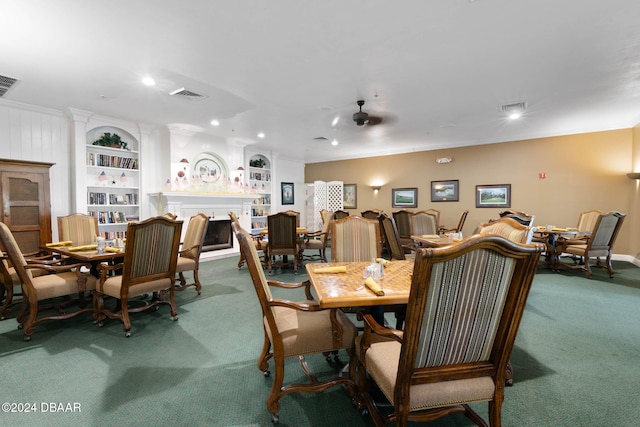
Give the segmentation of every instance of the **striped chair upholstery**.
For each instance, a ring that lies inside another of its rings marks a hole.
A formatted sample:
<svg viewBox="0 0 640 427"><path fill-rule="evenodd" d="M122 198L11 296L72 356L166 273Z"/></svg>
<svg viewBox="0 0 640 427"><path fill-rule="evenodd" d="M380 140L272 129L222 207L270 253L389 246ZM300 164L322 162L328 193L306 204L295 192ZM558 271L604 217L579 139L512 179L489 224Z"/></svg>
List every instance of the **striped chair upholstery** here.
<svg viewBox="0 0 640 427"><path fill-rule="evenodd" d="M399 234L401 245L409 245L413 243L411 239L411 222L410 217L413 213L413 212L403 209L392 213Z"/></svg>
<svg viewBox="0 0 640 427"><path fill-rule="evenodd" d="M77 245L93 243L99 233L97 217L92 215L87 215L79 213L75 213L65 216L57 217L59 241L70 241Z"/></svg>
<svg viewBox="0 0 640 427"><path fill-rule="evenodd" d="M240 244L240 248L247 254L247 264L261 307L263 316L264 342L258 361L258 367L266 376L270 374L268 361L273 358L275 374L267 402L267 409L272 415L272 420L277 423L280 406L279 399L291 392L320 392L336 385L346 385L352 395L356 391L352 379L339 376L319 381L311 371L305 360L305 355L331 352L341 349L346 349L351 359L353 352L353 345L357 330L345 314L339 309L321 309L311 295L308 281L295 284L267 281L256 248L247 232L242 229L236 221L232 226ZM309 383L294 383L283 386L285 375L285 366L292 366L285 362L285 358L298 357L303 370L309 379ZM307 300L295 302L287 299L275 299L269 286L278 286L286 289L279 289L283 292L304 287Z"/></svg>
<svg viewBox="0 0 640 427"><path fill-rule="evenodd" d="M413 235L436 235L439 233L438 228L438 222L437 217L434 213L425 211L420 211L410 215L411 233Z"/></svg>
<svg viewBox="0 0 640 427"><path fill-rule="evenodd" d="M125 336L130 336L131 323L129 313L144 311L162 304L170 306L172 319L177 320L177 310L175 300L175 280L182 221L174 221L163 216L159 216L136 223L129 223L127 229L127 244L123 263L114 265L100 264L101 276L94 295L97 322L101 326L105 318L122 320ZM137 307L127 305L129 298L149 293L159 294L168 290L169 301L161 297L154 298L149 302ZM112 310L105 308L104 296L109 296L122 301ZM122 269L122 274L110 276L106 273Z"/></svg>
<svg viewBox="0 0 640 427"><path fill-rule="evenodd" d="M393 421L404 426L409 422L428 422L451 413L461 412L479 425L480 416L469 407L468 403L489 401L489 417L492 425L500 425L501 409L504 396L505 371L543 245L520 245L498 236L477 235L449 247L422 249L417 252L404 331L402 335L391 329L373 329L373 318L366 314L364 334L356 338L356 375L359 391L377 426ZM393 413L380 413L368 391L367 381L374 381L393 406Z"/></svg>
<svg viewBox="0 0 640 427"><path fill-rule="evenodd" d="M27 261L22 254L14 237L6 224L0 222L0 245L6 252L6 260L2 261L3 275L3 280L14 280L6 262L10 262L14 273L22 285L23 293L23 302L21 312L17 315L17 320L23 330L25 340L30 340L36 325L47 320L59 320L71 318L80 314L93 311L92 307L87 307L84 301L85 292L89 292L96 288L96 278L81 271L81 267L90 268L89 264L50 265L42 264L37 268L32 268L37 264L29 263L29 269ZM80 308L74 311L67 307L52 315L46 315L38 317L39 302L56 298L76 295L80 298Z"/></svg>
<svg viewBox="0 0 640 427"><path fill-rule="evenodd" d="M200 213L191 217L188 224L184 239L179 250L176 268L180 282L180 286L176 286L176 290L183 290L193 285L200 296L202 287L198 276L200 256L209 220L205 213ZM193 271L194 282L187 284L184 273L188 271Z"/></svg>
<svg viewBox="0 0 640 427"><path fill-rule="evenodd" d="M380 231L378 221L363 218L359 216L349 216L342 219L332 221L331 226L331 254L332 262L357 262L368 261L380 257L381 251Z"/></svg>
<svg viewBox="0 0 640 427"><path fill-rule="evenodd" d="M513 242L520 243L531 243L535 228L523 225L511 218L504 217L495 221L480 225L476 230L474 234L495 234L503 237Z"/></svg>

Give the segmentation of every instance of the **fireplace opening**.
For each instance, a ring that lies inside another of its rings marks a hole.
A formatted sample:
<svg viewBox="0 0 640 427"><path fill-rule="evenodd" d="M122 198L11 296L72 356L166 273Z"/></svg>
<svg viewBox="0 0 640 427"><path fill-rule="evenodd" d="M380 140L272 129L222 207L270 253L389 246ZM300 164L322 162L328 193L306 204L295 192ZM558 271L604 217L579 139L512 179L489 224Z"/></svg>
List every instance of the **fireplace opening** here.
<svg viewBox="0 0 640 427"><path fill-rule="evenodd" d="M229 220L214 220L216 221L209 220L202 249L203 252L210 251L214 251L224 249L233 248L233 243L231 221Z"/></svg>

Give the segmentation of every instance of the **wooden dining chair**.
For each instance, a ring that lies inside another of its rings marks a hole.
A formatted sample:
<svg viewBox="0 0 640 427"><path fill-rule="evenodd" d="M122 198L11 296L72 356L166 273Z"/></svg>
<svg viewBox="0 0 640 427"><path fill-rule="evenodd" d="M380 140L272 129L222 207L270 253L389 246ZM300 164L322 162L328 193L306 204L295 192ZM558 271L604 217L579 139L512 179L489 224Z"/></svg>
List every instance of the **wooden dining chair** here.
<svg viewBox="0 0 640 427"><path fill-rule="evenodd" d="M98 220L95 215L88 215L80 213L75 213L64 216L57 217L59 241L70 241L77 245L82 245L95 242L97 236L99 235Z"/></svg>
<svg viewBox="0 0 640 427"><path fill-rule="evenodd" d="M506 368L514 343L543 245L520 245L498 236L477 235L449 247L420 249L416 255L404 330L399 331L378 325L370 314L364 314L364 333L356 338L355 379L358 389L358 404L368 410L374 424L379 427L391 424L404 427L410 423L426 423L453 413L462 413L478 426L488 425L470 405L488 401L489 425L500 426L502 405L505 398L504 389ZM381 405L376 404L374 383L389 403Z"/></svg>
<svg viewBox="0 0 640 427"><path fill-rule="evenodd" d="M473 234L494 234L499 235L517 243L531 243L535 227L526 226L522 224L514 219L508 217L504 217L497 220L479 225Z"/></svg>
<svg viewBox="0 0 640 427"><path fill-rule="evenodd" d="M349 216L339 220L335 220L331 222L331 256L332 262L343 262L370 261L381 256L381 249L380 230L378 221L363 218L359 216Z"/></svg>
<svg viewBox="0 0 640 427"><path fill-rule="evenodd" d="M396 224L402 246L411 245L413 242L411 238L411 222L410 218L413 212L405 209L401 209L401 210L393 212L392 216Z"/></svg>
<svg viewBox="0 0 640 427"><path fill-rule="evenodd" d="M89 264L78 263L63 265L58 263L52 264L27 262L7 225L0 222L0 245L3 249L8 263L2 262L3 277L11 279L11 273L3 270L10 264L22 286L22 307L17 317L18 325L23 331L25 340L29 341L34 332L37 325L43 322L51 320L65 320L84 313L94 312L92 306L85 298L85 292L89 292L96 288L96 278L82 271L82 268L89 269ZM56 313L50 314L51 304L44 308L43 301L60 301L52 306ZM70 297L77 297L78 309L71 310Z"/></svg>
<svg viewBox="0 0 640 427"><path fill-rule="evenodd" d="M444 227L441 226L439 230L440 234L449 233L457 233L462 232L463 227L469 212L470 211L466 210L461 214L458 224L455 228L448 229Z"/></svg>
<svg viewBox="0 0 640 427"><path fill-rule="evenodd" d="M288 257L286 263L289 263L288 256L291 256L294 268L294 273L297 273L298 267L298 258L300 254L301 247L297 232L297 226L298 216L287 212L281 212L267 216L268 232L268 240L266 249L267 269L271 274L274 266L283 267L285 263L284 256ZM277 262L275 260L276 255L283 257L281 261Z"/></svg>
<svg viewBox="0 0 640 427"><path fill-rule="evenodd" d="M261 327L264 334L264 341L257 365L266 377L270 376L269 360L273 359L275 373L266 404L267 409L271 414L273 423L279 422L280 399L291 392L321 392L331 387L342 385L346 386L350 395L354 395L355 388L352 379L353 375L346 377L338 375L319 381L306 361L306 357L313 354L320 354L345 349L351 359L353 355L353 344L357 331L355 327L343 312L337 309L322 309L311 295L309 281L298 283L284 283L276 281L267 281L256 248L247 232L236 222L232 226L240 244L240 248L245 252L247 265L262 311ZM284 385L286 359L296 357L309 382L305 383L297 382ZM275 298L271 291L270 287L279 287L281 291L291 293L304 287L307 300L297 302L289 298Z"/></svg>
<svg viewBox="0 0 640 427"><path fill-rule="evenodd" d="M105 318L121 320L125 336L129 338L131 328L130 313L136 313L163 305L169 305L172 319L179 320L175 299L175 280L182 221L174 221L162 216L158 216L136 223L129 223L127 227L127 243L123 262L114 265L100 264L100 278L94 293L94 303L97 324L102 328ZM130 298L152 293L155 297L148 301L137 301L135 306L129 304ZM114 309L106 308L104 297L111 297L117 300ZM160 294L169 293L168 301ZM121 271L121 274L109 275L107 273Z"/></svg>
<svg viewBox="0 0 640 427"><path fill-rule="evenodd" d="M410 215L411 235L438 235L438 216L431 210L429 211L425 210L423 211L416 212Z"/></svg>
<svg viewBox="0 0 640 427"><path fill-rule="evenodd" d="M515 220L521 224L527 226L532 226L535 219L535 215L531 215L524 212L510 209L503 211L499 213L499 218L511 218Z"/></svg>
<svg viewBox="0 0 640 427"><path fill-rule="evenodd" d="M333 219L335 220L344 218L350 215L348 211L340 210L336 210L333 214Z"/></svg>
<svg viewBox="0 0 640 427"><path fill-rule="evenodd" d="M316 261L327 262L326 253L327 241L328 243L330 232L330 226L332 219L332 214L326 210L322 210L321 214L323 225L321 230L307 233L302 244L303 259L306 261ZM317 254L307 255L306 251L317 251Z"/></svg>
<svg viewBox="0 0 640 427"><path fill-rule="evenodd" d="M179 247L176 269L179 279L179 285L176 285L176 290L180 291L192 286L195 287L196 291L200 296L202 288L199 278L199 263L203 245L206 234L209 221L208 217L204 213L200 213L191 217L188 224L184 239ZM193 271L193 282L188 285L184 274L189 271Z"/></svg>

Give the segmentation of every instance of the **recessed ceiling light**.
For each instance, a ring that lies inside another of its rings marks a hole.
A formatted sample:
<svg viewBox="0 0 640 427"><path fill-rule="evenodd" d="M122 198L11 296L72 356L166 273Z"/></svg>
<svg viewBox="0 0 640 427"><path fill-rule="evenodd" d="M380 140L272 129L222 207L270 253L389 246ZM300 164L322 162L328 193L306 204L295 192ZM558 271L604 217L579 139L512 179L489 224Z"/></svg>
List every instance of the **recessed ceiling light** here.
<svg viewBox="0 0 640 427"><path fill-rule="evenodd" d="M147 86L154 86L155 84L155 80L151 77L147 76L142 79L142 83Z"/></svg>
<svg viewBox="0 0 640 427"><path fill-rule="evenodd" d="M340 117L338 116L336 116L333 120L331 125L334 127L338 124Z"/></svg>
<svg viewBox="0 0 640 427"><path fill-rule="evenodd" d="M340 143L337 141L338 140L334 138L331 143L332 146L336 146Z"/></svg>
<svg viewBox="0 0 640 427"><path fill-rule="evenodd" d="M263 139L261 138L265 138L265 134L262 132L261 132L257 134L257 137Z"/></svg>
<svg viewBox="0 0 640 427"><path fill-rule="evenodd" d="M219 126L220 122L218 120L214 119L212 120L211 120L210 124L213 126Z"/></svg>

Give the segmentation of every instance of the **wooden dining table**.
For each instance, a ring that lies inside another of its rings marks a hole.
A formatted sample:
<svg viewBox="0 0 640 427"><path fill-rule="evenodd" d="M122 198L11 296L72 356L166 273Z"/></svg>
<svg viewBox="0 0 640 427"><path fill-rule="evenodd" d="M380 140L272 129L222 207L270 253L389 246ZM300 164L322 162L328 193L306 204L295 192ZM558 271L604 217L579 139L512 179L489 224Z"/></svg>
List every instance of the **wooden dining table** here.
<svg viewBox="0 0 640 427"><path fill-rule="evenodd" d="M353 307L383 305L407 304L409 297L414 264L414 260L399 260L388 263L384 270L384 277L376 280L384 292L384 295L379 296L373 293L364 283L363 272L370 262L307 263L305 267L315 295L320 307L325 308ZM346 266L346 273L321 273L315 271L337 266Z"/></svg>
<svg viewBox="0 0 640 427"><path fill-rule="evenodd" d="M559 269L560 263L559 258L563 250L562 246L558 246L557 242L559 237L578 238L582 236L589 236L592 232L579 231L574 228L554 227L549 231L545 225L540 227L537 227L534 235L546 244L546 258L550 269L555 270Z"/></svg>
<svg viewBox="0 0 640 427"><path fill-rule="evenodd" d="M59 255L66 258L80 262L91 264L91 274L97 277L99 274L97 270L97 265L102 262L115 263L125 255L125 248L116 248L108 249L103 253L99 253L96 245L92 244L72 244L58 246L46 245L41 246L41 249L50 253Z"/></svg>

